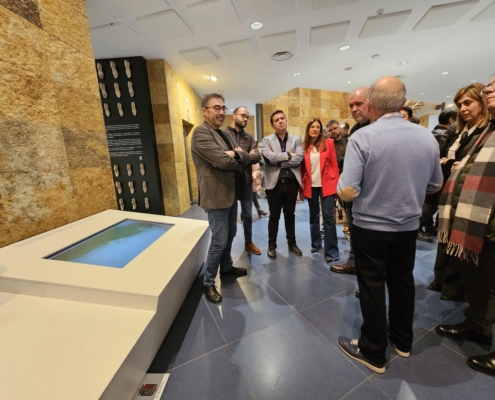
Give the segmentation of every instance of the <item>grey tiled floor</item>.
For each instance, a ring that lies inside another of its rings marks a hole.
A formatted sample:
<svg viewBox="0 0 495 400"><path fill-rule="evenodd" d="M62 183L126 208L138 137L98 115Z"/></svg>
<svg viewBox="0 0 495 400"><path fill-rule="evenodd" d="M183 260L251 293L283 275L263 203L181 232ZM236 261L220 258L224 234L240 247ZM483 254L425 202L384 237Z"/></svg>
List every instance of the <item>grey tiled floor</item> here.
<svg viewBox="0 0 495 400"><path fill-rule="evenodd" d="M224 298L222 305L214 305L205 301L200 292L202 276L198 276L149 370L157 373L170 372L170 377L162 399L285 399L437 399L494 399L495 379L472 370L464 363L467 356L494 351L495 345L488 347L467 342L460 343L438 336L433 330L436 324L462 322L464 303L440 301L437 293L427 291L425 287L432 279L436 248L436 243L418 242L415 272L416 288L413 355L408 359L398 358L389 346L387 370L383 375L375 374L360 364L349 361L337 347L337 336L358 337L362 321L359 302L354 295L357 285L355 276L333 274L320 253L311 254L307 202L296 207L296 225L297 243L304 253L303 257L295 257L287 251L284 228L281 222L276 260L266 257L268 219L253 216L253 241L264 251L260 257L245 253L242 223L238 218L238 231L232 250L235 266L248 268L248 276L237 279L226 279L216 282ZM346 262L349 246L338 226L338 234L341 259L338 263ZM181 217L207 219L204 211L195 206ZM268 208L265 200L260 200L264 210Z"/></svg>

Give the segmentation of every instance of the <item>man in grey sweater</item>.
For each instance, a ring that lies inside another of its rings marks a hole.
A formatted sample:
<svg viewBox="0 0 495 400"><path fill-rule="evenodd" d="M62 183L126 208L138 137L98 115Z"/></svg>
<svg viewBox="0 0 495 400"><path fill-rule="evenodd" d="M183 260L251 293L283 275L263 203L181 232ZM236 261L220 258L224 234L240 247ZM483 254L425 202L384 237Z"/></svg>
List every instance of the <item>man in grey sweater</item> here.
<svg viewBox="0 0 495 400"><path fill-rule="evenodd" d="M427 129L403 119L399 111L405 103L406 88L398 78L384 76L372 85L367 96L370 103L369 116L372 124L359 130L351 136L347 148L345 166L338 184L338 194L344 201L353 201L353 232L351 238L354 247L357 278L361 294L360 299L363 323L359 340L341 337L337 342L345 354L378 373L385 373L387 338L387 313L385 295L385 283L387 284L389 296L389 332L391 341L396 353L403 357L409 357L412 345L413 334L412 329L415 300L415 287L413 273L416 245L416 239L423 202L426 194L436 192L441 189L443 180L440 166L438 145L434 137Z"/></svg>

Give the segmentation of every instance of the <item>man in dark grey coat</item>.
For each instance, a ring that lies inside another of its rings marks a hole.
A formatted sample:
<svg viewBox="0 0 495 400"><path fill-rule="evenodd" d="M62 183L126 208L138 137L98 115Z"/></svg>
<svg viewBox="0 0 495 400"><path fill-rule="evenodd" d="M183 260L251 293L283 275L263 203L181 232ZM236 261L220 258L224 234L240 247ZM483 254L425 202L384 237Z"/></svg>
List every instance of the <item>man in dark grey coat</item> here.
<svg viewBox="0 0 495 400"><path fill-rule="evenodd" d="M222 301L222 297L213 284L220 265L220 276L227 275L242 276L248 274L246 269L233 267L230 254L233 239L236 233L237 200L246 201L249 195L243 169L250 161L249 154L241 149L231 138L220 129L224 121L226 109L222 95L214 93L205 95L202 100L202 109L205 122L194 130L191 145L192 155L197 174L199 193L199 204L207 212L210 229L212 234L211 241L206 261L203 291L207 300L213 303L218 303Z"/></svg>

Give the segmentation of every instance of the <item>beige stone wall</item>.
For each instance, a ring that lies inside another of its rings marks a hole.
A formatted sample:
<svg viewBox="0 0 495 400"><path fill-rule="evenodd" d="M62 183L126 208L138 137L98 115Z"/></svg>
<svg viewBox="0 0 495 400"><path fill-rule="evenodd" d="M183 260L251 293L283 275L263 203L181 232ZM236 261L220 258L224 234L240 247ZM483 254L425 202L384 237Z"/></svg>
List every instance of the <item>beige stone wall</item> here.
<svg viewBox="0 0 495 400"><path fill-rule="evenodd" d="M189 85L182 76L175 71L171 66L162 59L147 61L154 118L157 141L160 170L164 197L165 213L172 216L180 215L189 209L191 200L198 201L197 178L190 151L192 133L195 127L203 123L203 116L201 110L201 98ZM187 172L188 166L190 171L192 199L191 199ZM186 130L187 150L185 144L183 130L185 126Z"/></svg>
<svg viewBox="0 0 495 400"><path fill-rule="evenodd" d="M269 118L274 111L279 109L283 111L287 117L288 123L288 133L298 135L303 138L308 121L314 117L318 117L324 125L332 119L342 122L351 115L348 105L349 93L345 92L338 92L301 88L295 88L268 101L263 104L263 137L273 133ZM355 123L352 117L346 120L351 127Z"/></svg>
<svg viewBox="0 0 495 400"><path fill-rule="evenodd" d="M20 1L0 0L0 74L2 81L0 94L0 247L29 237L110 208L116 208L116 204L91 43L84 0L28 0Z"/></svg>

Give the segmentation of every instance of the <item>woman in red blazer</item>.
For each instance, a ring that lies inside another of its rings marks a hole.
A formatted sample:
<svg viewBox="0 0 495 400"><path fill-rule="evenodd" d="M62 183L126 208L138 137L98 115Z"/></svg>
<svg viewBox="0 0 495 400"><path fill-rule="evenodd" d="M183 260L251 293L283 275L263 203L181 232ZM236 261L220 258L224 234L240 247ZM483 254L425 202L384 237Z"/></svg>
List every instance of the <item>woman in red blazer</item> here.
<svg viewBox="0 0 495 400"><path fill-rule="evenodd" d="M328 263L340 260L334 212L336 188L339 178L339 173L336 154L333 140L323 138L323 125L319 119L313 118L307 124L304 140L304 159L301 164L302 186L303 196L308 199L310 215L310 228L312 245L311 252L318 252L322 247L322 242L319 223L320 219L320 199L324 223L324 251L325 259Z"/></svg>

